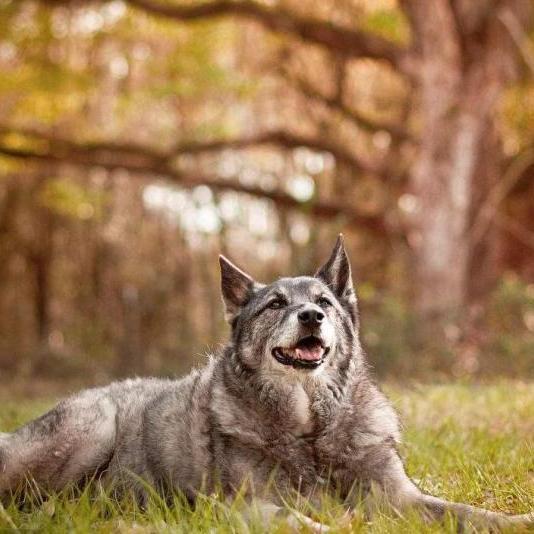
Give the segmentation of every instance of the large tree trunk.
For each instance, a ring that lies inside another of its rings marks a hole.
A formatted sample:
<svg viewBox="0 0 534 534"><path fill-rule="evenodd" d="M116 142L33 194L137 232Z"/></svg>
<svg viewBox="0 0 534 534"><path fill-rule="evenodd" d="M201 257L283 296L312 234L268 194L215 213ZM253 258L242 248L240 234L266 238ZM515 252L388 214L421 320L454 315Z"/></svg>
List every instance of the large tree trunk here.
<svg viewBox="0 0 534 534"><path fill-rule="evenodd" d="M51 309L52 285L51 275L53 271L55 219L54 214L45 206L34 205L34 209L38 214L35 220L38 229L34 235L35 242L29 246L28 258L32 269L34 301L34 313L39 349L33 362L33 370L46 364L49 351L49 337L52 325Z"/></svg>
<svg viewBox="0 0 534 534"><path fill-rule="evenodd" d="M501 2L498 10L489 2L463 3L444 0L428 0L424 2L415 1L408 6L414 29L418 56L416 80L420 93L421 133L420 153L411 173L413 191L419 201L415 219L416 301L419 310L427 316L445 316L459 311L470 295L470 274L476 278L479 273L470 268L473 262L470 226L477 208L497 178L489 172L495 165L487 165L487 155L497 159L494 164L499 165L500 144L493 130L495 107L499 96L511 77L518 52L502 20L504 14L514 16L521 1Z"/></svg>

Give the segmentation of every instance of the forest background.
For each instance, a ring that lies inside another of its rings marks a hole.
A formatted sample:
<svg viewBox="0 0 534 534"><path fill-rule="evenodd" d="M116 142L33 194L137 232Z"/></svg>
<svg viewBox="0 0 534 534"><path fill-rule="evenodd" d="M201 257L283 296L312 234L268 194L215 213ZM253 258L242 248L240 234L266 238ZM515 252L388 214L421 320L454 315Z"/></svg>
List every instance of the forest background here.
<svg viewBox="0 0 534 534"><path fill-rule="evenodd" d="M377 374L397 379L513 377L534 378L534 3L529 0L235 0L152 0L74 1L0 0L0 375L34 386L39 381L99 383L114 377L141 374L177 375L204 361L207 352L217 351L227 335L220 299L217 254L222 252L263 282L282 275L311 274L327 256L338 233L343 232L352 262L361 311L363 341Z"/></svg>

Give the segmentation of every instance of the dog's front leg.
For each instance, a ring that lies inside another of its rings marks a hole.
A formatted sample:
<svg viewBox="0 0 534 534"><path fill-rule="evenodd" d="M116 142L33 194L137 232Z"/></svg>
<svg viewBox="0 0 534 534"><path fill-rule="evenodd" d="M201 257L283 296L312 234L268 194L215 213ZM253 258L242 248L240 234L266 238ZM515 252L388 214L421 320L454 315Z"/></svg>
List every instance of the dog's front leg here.
<svg viewBox="0 0 534 534"><path fill-rule="evenodd" d="M467 523L479 528L500 529L519 528L521 527L530 528L534 527L534 512L516 515L507 515L503 513L495 512L465 504L452 502L429 495L421 493L420 498L416 504L423 507L427 511L434 517L443 517L446 513L450 513L457 517L460 524Z"/></svg>
<svg viewBox="0 0 534 534"><path fill-rule="evenodd" d="M371 514L375 506L385 502L389 506L400 513L408 509L413 508L420 510L425 518L432 520L442 520L448 512L456 517L460 527L467 523L477 528L492 529L498 529L522 526L534 526L534 513L519 515L508 515L479 508L465 504L451 502L423 493L405 473L404 467L396 451L392 448L390 457L373 473L370 482L371 489L366 502L368 510Z"/></svg>

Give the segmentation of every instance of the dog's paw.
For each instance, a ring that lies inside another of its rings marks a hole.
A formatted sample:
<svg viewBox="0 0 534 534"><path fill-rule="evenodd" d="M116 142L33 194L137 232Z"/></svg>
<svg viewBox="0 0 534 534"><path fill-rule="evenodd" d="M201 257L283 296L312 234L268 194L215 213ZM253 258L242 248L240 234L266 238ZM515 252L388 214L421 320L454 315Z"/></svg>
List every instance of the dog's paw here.
<svg viewBox="0 0 534 534"><path fill-rule="evenodd" d="M317 522L313 520L309 517L297 511L292 511L290 515L287 520L289 527L296 531L300 531L301 526L305 526L309 530L315 534L321 534L326 533L330 531L330 527L321 523Z"/></svg>

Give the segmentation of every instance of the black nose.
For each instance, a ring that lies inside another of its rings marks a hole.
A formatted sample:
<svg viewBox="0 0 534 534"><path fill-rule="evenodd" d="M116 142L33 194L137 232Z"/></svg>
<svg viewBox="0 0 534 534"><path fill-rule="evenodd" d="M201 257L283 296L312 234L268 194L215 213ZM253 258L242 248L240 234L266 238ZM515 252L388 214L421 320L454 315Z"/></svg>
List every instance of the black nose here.
<svg viewBox="0 0 534 534"><path fill-rule="evenodd" d="M325 316L322 311L314 308L308 308L303 310L298 313L298 318L299 322L303 325L310 326L316 326L322 323Z"/></svg>

